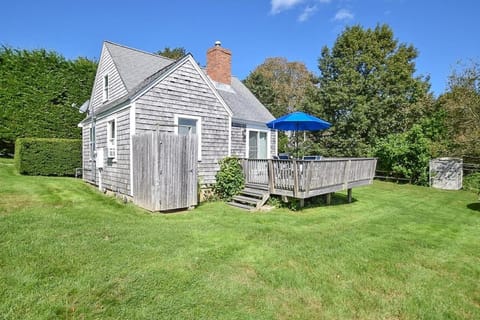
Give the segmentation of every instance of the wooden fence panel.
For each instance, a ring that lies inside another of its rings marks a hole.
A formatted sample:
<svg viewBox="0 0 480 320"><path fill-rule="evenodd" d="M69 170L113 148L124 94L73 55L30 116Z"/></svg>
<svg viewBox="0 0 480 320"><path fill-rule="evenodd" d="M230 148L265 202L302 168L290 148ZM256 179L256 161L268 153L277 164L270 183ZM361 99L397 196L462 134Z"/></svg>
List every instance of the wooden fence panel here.
<svg viewBox="0 0 480 320"><path fill-rule="evenodd" d="M133 136L133 173L134 187L133 198L135 204L152 211L165 211L186 208L197 204L197 143L195 135L184 136L180 135L174 135L170 133L151 132Z"/></svg>

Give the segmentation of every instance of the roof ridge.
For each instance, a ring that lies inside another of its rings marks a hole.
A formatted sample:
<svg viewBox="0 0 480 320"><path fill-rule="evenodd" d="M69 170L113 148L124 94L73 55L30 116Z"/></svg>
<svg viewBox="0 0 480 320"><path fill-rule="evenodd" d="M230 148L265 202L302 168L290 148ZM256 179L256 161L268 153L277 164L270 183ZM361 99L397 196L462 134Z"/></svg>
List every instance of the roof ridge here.
<svg viewBox="0 0 480 320"><path fill-rule="evenodd" d="M104 40L104 43L107 43L115 46L134 51L152 56L159 58L168 59L166 60L170 60L173 62L177 60L161 55L152 53L139 49L131 47L121 44L113 42L108 40Z"/></svg>

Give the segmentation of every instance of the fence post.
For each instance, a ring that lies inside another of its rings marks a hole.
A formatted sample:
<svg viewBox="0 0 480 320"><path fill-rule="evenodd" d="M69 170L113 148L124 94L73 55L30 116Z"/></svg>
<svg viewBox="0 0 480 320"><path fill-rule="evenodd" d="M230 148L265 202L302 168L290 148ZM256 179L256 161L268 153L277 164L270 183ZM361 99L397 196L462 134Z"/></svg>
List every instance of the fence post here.
<svg viewBox="0 0 480 320"><path fill-rule="evenodd" d="M344 181L344 189L348 189L349 175L351 164L351 160L349 159L346 164L345 168Z"/></svg>

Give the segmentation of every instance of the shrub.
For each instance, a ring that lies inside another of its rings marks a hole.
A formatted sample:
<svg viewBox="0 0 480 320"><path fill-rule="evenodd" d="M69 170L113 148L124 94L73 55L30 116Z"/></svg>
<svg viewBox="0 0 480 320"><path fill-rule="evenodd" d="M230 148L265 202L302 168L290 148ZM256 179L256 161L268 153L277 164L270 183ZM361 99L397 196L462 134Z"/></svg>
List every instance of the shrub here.
<svg viewBox="0 0 480 320"><path fill-rule="evenodd" d="M17 170L20 174L31 175L54 176L74 176L76 168L81 167L81 159L82 141L78 139L54 139L32 138L20 138L16 140L15 149L15 162Z"/></svg>
<svg viewBox="0 0 480 320"><path fill-rule="evenodd" d="M430 155L429 149L430 140L425 137L420 126L415 124L408 132L397 134L392 134L381 140L376 144L375 156L379 158L379 169L393 172L395 174L409 178L415 183L421 185L426 185L428 181L428 170Z"/></svg>
<svg viewBox="0 0 480 320"><path fill-rule="evenodd" d="M478 193L480 193L480 172L476 172L468 175L464 177L463 182L463 189L465 190L472 191Z"/></svg>
<svg viewBox="0 0 480 320"><path fill-rule="evenodd" d="M216 175L216 183L214 189L215 193L222 199L228 201L244 187L244 180L243 171L238 158L234 157L226 157L220 161L220 169Z"/></svg>

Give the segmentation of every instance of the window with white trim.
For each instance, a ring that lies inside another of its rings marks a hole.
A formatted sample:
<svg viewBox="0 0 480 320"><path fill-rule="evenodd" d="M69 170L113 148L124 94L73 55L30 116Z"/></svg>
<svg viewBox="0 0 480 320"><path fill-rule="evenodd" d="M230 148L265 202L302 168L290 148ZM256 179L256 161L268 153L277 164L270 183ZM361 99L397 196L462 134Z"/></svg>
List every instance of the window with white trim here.
<svg viewBox="0 0 480 320"><path fill-rule="evenodd" d="M103 90L102 97L104 102L108 100L109 100L109 77L107 73L103 78Z"/></svg>
<svg viewBox="0 0 480 320"><path fill-rule="evenodd" d="M115 119L108 121L107 126L107 150L108 158L115 159L116 159L117 155L117 138L116 127L116 123Z"/></svg>
<svg viewBox="0 0 480 320"><path fill-rule="evenodd" d="M198 160L201 160L201 118L193 116L175 115L174 118L176 129L176 134L182 135L197 134L198 152Z"/></svg>
<svg viewBox="0 0 480 320"><path fill-rule="evenodd" d="M254 130L247 130L248 134L248 150L247 157L253 159L268 159L268 132L264 131Z"/></svg>
<svg viewBox="0 0 480 320"><path fill-rule="evenodd" d="M95 138L96 140L95 133L95 126L94 128L93 126L89 128L89 144L90 156L90 160L96 159L95 158Z"/></svg>

